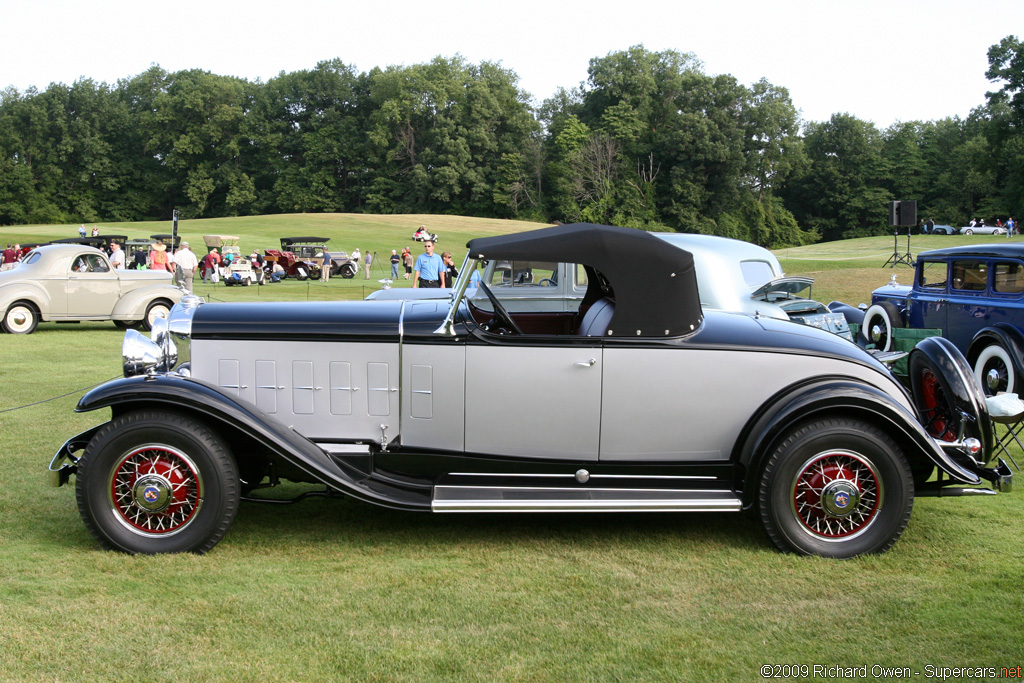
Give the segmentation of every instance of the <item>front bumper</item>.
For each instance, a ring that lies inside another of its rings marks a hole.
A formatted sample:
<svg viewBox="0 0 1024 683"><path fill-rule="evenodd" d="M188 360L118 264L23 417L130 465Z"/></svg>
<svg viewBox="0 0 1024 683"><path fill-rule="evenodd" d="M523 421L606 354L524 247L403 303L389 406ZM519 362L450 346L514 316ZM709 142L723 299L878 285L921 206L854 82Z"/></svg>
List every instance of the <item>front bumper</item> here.
<svg viewBox="0 0 1024 683"><path fill-rule="evenodd" d="M67 440L58 450L52 459L48 468L50 485L54 487L59 487L67 483L72 475L77 472L77 465L80 459L75 453L84 450L94 435L103 425L98 425L86 431Z"/></svg>

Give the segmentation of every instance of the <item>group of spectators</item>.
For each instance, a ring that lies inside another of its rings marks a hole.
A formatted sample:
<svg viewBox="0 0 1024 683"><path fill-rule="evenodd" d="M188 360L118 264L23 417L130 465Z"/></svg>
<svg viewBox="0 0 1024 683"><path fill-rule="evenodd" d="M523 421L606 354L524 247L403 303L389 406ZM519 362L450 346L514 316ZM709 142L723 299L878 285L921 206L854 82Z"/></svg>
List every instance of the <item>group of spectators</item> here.
<svg viewBox="0 0 1024 683"><path fill-rule="evenodd" d="M5 250L2 253L2 259L0 259L0 271L10 270L16 267L20 261L22 256L22 252L20 244L13 244L8 243Z"/></svg>

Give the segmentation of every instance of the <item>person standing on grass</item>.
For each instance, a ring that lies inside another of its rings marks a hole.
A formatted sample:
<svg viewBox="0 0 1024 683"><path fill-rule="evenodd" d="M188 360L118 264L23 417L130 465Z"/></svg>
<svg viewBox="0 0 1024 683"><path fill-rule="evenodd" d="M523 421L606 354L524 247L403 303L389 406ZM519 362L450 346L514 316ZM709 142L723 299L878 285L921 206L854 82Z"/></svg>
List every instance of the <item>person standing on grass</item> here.
<svg viewBox="0 0 1024 683"><path fill-rule="evenodd" d="M401 259L397 253L397 250L392 249L392 254L390 259L391 267L391 279L396 280L398 276L399 270L399 264L401 263Z"/></svg>
<svg viewBox="0 0 1024 683"><path fill-rule="evenodd" d="M116 242L112 242L110 246L111 251L110 254L110 261L115 270L125 270L125 252L120 248L120 244Z"/></svg>
<svg viewBox="0 0 1024 683"><path fill-rule="evenodd" d="M403 251L403 259L405 270L405 279L409 279L412 273L413 259L411 255L411 250L407 246Z"/></svg>
<svg viewBox="0 0 1024 683"><path fill-rule="evenodd" d="M323 253L323 257L320 274L320 281L325 282L329 282L332 264L332 258L326 247Z"/></svg>
<svg viewBox="0 0 1024 683"><path fill-rule="evenodd" d="M456 280L459 274L457 268L454 266L452 254L446 250L441 256L445 267L444 277L445 275L445 287L453 287Z"/></svg>
<svg viewBox="0 0 1024 683"><path fill-rule="evenodd" d="M150 270L159 270L173 272L170 258L162 239L157 239L150 249L148 261L148 266Z"/></svg>
<svg viewBox="0 0 1024 683"><path fill-rule="evenodd" d="M199 265L197 257L190 249L188 241L182 241L180 247L174 256L175 269L175 273L178 284L188 293L193 294L194 274Z"/></svg>
<svg viewBox="0 0 1024 683"><path fill-rule="evenodd" d="M373 256L369 249L365 249L364 252L364 261L365 279L370 279L370 275L371 267L373 260Z"/></svg>
<svg viewBox="0 0 1024 683"><path fill-rule="evenodd" d="M2 258L2 265L0 265L0 270L4 271L13 269L16 266L18 258L18 251L11 244L7 244L7 248L3 251Z"/></svg>
<svg viewBox="0 0 1024 683"><path fill-rule="evenodd" d="M434 253L434 242L427 239L424 243L425 252L418 257L415 263L413 283L413 288L435 288L444 287L444 265L441 257Z"/></svg>

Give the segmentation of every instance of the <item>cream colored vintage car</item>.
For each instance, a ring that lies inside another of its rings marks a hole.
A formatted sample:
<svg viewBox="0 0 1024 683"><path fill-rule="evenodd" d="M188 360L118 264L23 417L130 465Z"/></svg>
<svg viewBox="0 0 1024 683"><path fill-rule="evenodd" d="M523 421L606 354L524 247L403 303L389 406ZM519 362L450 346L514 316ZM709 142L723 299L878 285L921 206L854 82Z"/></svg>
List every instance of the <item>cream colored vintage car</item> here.
<svg viewBox="0 0 1024 683"><path fill-rule="evenodd" d="M41 321L66 322L111 320L119 327L126 328L141 325L149 330L156 319L166 317L171 307L181 299L182 291L173 285L171 272L124 270L115 270L104 252L92 247L73 244L54 244L39 247L30 252L14 270L0 272L0 328L7 333L26 334L33 332Z"/></svg>

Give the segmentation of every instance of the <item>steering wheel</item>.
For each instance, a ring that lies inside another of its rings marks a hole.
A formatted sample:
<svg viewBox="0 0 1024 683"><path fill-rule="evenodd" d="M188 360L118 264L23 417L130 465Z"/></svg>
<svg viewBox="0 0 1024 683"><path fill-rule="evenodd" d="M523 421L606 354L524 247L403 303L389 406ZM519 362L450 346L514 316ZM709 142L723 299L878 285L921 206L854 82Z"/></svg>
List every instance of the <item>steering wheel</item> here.
<svg viewBox="0 0 1024 683"><path fill-rule="evenodd" d="M554 280L550 278L543 278L538 282L538 286L557 286Z"/></svg>
<svg viewBox="0 0 1024 683"><path fill-rule="evenodd" d="M478 287L483 290L492 305L494 309L494 316L502 327L508 327L514 335L522 335L523 333L516 323L511 317L503 306L487 285L482 280L478 283Z"/></svg>

